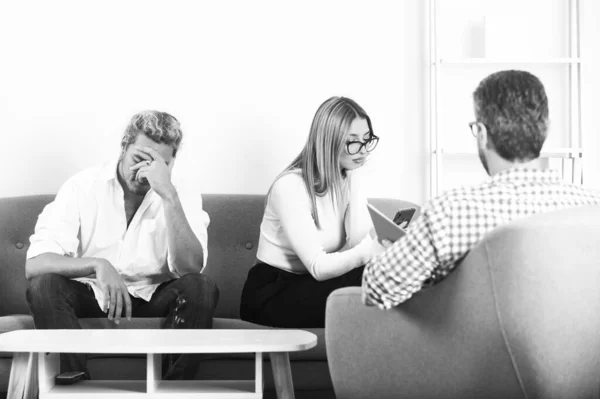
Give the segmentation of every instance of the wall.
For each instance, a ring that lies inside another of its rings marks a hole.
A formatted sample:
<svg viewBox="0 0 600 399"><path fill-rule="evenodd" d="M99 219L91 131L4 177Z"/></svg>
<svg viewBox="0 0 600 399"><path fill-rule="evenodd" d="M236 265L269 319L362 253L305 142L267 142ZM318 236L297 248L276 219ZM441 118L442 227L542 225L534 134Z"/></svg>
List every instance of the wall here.
<svg viewBox="0 0 600 399"><path fill-rule="evenodd" d="M178 179L195 185L205 193L265 193L274 177L298 154L306 139L314 113L322 101L335 94L352 97L368 111L381 141L370 166L370 195L422 200L425 161L424 100L420 93L424 83L423 32L424 8L420 2L368 1L287 2L255 0L251 1L108 1L95 3L71 1L1 3L0 8L0 52L8 61L0 64L0 110L3 122L1 196L56 192L64 180L77 171L118 154L120 136L131 115L142 109L160 109L177 116L184 130L184 144L175 168Z"/></svg>
<svg viewBox="0 0 600 399"><path fill-rule="evenodd" d="M427 117L428 69L427 2L423 0L356 1L343 0L289 2L260 0L246 1L106 1L96 3L60 0L50 2L38 1L0 2L0 115L2 126L0 153L0 196L56 192L64 180L81 169L117 155L120 136L131 114L147 108L168 111L180 119L186 136L175 170L176 177L206 193L265 193L275 175L299 152L306 138L313 115L319 104L331 95L344 95L356 99L370 114L381 143L368 166L370 194L422 202L427 197L429 180ZM589 154L585 168L590 171L600 168L600 138L596 138L595 95L599 88L600 52L598 48L600 1L582 0L584 41L583 142ZM444 16L452 20L464 13L459 7L448 6ZM588 172L587 184L600 186L600 179ZM534 3L544 8L545 0L528 0L530 12ZM460 184L465 178L460 174L450 185ZM472 90L470 80L464 89L467 97ZM553 23L540 17L535 24Z"/></svg>

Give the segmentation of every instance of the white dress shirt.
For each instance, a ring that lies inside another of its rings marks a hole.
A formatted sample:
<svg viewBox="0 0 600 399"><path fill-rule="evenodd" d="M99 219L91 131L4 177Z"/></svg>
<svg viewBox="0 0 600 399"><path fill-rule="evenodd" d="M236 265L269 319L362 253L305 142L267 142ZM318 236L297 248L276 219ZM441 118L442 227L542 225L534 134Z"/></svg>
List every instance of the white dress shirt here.
<svg viewBox="0 0 600 399"><path fill-rule="evenodd" d="M54 201L46 206L39 216L27 255L27 260L47 252L76 258L89 257L104 258L112 264L123 278L129 292L133 296L149 301L156 288L163 282L179 277L174 268L167 238L167 231L162 199L152 188L144 198L128 227L126 219L123 190L117 178L117 162L111 162L84 170L67 180L60 189ZM186 217L192 230L202 245L205 267L207 259L207 228L209 224L209 216L202 208L202 199L199 193L192 194L177 190ZM100 306L103 298L95 278L84 277L73 279L87 284L91 287Z"/></svg>

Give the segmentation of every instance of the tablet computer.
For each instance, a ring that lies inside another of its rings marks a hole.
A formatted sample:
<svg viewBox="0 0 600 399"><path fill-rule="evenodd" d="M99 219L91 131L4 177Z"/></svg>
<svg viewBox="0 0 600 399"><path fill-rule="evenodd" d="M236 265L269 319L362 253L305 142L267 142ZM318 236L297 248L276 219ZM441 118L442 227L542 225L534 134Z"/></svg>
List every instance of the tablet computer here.
<svg viewBox="0 0 600 399"><path fill-rule="evenodd" d="M389 242L394 242L406 234L404 230L385 215L380 211L370 204L367 204L368 209L376 232L379 240L381 241L385 239L391 241Z"/></svg>

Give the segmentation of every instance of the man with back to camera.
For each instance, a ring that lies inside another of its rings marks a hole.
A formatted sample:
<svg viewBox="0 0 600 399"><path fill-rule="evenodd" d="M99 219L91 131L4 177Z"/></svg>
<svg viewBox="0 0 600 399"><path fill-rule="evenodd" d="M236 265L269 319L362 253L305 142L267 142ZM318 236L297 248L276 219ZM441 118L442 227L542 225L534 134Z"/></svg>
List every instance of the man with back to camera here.
<svg viewBox="0 0 600 399"><path fill-rule="evenodd" d="M26 275L29 280L27 299L37 329L80 329L79 317L106 317L118 324L122 317L165 317L163 328L190 329L212 328L213 313L218 301L218 289L210 278L202 274L207 258L207 228L210 218L202 209L202 199L199 193L186 196L178 191L171 181L171 173L182 138L182 131L176 118L164 112L146 111L134 115L126 129L121 142L121 154L117 160L89 168L69 178L60 189L54 201L46 206L38 219L27 254ZM190 378L197 365L198 357L193 355L166 355L163 362L164 379ZM61 372L82 371L89 378L85 354L61 354Z"/></svg>
<svg viewBox="0 0 600 399"><path fill-rule="evenodd" d="M421 289L444 279L487 232L512 220L543 212L547 212L569 207L600 204L600 195L589 192L576 185L564 183L556 171L542 170L539 157L548 129L548 102L544 87L538 78L525 71L508 70L495 73L484 79L476 89L473 95L476 120L468 124L471 132L476 139L481 163L491 178L479 185L454 189L430 201L425 205L421 215L407 230L407 234L391 245L380 255L371 259L365 267L362 284L364 303L388 310L407 300Z"/></svg>

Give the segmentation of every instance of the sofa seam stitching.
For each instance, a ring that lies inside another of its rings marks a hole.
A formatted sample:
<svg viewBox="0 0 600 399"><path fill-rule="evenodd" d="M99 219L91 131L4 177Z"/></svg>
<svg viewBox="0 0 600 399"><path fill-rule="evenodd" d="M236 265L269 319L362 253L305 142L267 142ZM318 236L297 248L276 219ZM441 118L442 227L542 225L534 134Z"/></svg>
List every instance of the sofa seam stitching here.
<svg viewBox="0 0 600 399"><path fill-rule="evenodd" d="M507 351L515 374L519 383L522 392L525 398L528 399L527 393L525 389L524 383L519 371L514 354L509 343L500 312L498 304L498 300L495 281L493 273L491 269L491 264L490 260L488 243L486 242L484 246L485 250L486 260L487 267L491 282L493 299L496 316L500 329L501 334L503 339L504 345Z"/></svg>

